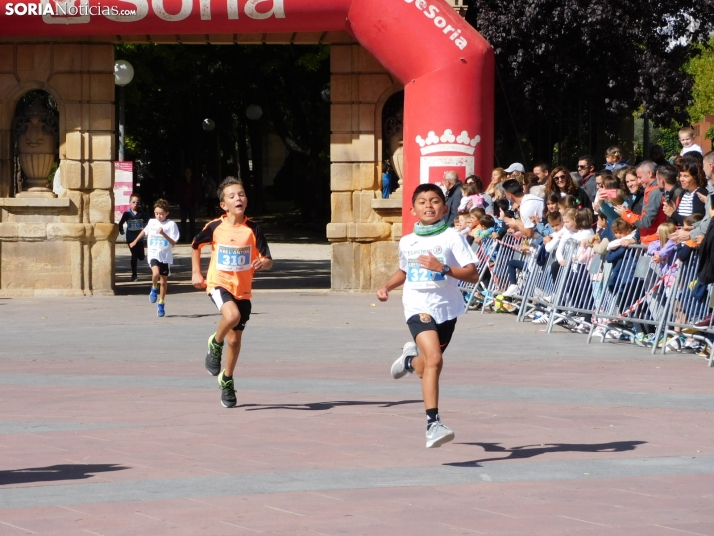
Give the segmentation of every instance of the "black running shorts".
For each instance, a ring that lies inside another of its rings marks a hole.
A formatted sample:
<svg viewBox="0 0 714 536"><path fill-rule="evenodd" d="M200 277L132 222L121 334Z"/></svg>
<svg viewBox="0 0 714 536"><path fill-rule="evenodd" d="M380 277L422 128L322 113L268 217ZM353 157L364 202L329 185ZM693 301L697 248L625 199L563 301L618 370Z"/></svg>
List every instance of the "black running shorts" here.
<svg viewBox="0 0 714 536"><path fill-rule="evenodd" d="M209 296L220 312L223 305L224 304L231 301L236 303L240 315L240 319L236 326L232 327L234 331L243 331L250 317L252 305L250 300L238 300L228 291L221 287L216 287L210 291Z"/></svg>
<svg viewBox="0 0 714 536"><path fill-rule="evenodd" d="M151 259L149 263L151 267L157 266L159 269L159 275L168 277L170 274L170 268L169 264L160 262L159 261L155 259Z"/></svg>
<svg viewBox="0 0 714 536"><path fill-rule="evenodd" d="M456 324L456 318L444 322L440 324L436 323L431 315L423 313L414 315L407 320L407 324L414 339L421 333L425 331L436 331L438 335L440 345L442 353L446 349L451 340Z"/></svg>

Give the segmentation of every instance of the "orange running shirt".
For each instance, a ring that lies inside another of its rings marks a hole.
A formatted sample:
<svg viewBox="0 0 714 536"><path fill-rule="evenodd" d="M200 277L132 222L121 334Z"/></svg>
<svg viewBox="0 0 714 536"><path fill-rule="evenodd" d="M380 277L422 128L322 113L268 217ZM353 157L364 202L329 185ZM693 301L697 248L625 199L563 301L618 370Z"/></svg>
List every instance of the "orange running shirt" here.
<svg viewBox="0 0 714 536"><path fill-rule="evenodd" d="M245 219L243 223L235 225L229 225L225 215L218 219L208 222L201 232L196 236L192 244L192 249L199 249L206 245L211 244L212 249L210 262L206 279L208 293L216 287L223 288L232 294L238 300L251 298L253 274L252 262L257 258L271 258L270 250L261 228L251 220Z"/></svg>

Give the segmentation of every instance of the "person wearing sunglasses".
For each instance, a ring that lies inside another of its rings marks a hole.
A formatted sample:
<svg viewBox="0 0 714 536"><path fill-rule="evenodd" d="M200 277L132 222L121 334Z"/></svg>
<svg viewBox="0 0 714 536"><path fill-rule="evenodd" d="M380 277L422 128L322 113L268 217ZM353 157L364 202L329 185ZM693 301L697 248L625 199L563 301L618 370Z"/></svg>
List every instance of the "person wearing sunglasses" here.
<svg viewBox="0 0 714 536"><path fill-rule="evenodd" d="M558 166L551 171L551 176L546 185L545 191L546 197L551 193L555 192L561 195L561 197L572 196L577 198L578 208L587 208L592 210L592 202L589 196L582 187L578 187L573 181L568 169L562 166Z"/></svg>
<svg viewBox="0 0 714 536"><path fill-rule="evenodd" d="M580 186L587 194L590 199L591 203L594 202L597 194L597 188L595 182L595 164L593 157L589 155L579 156L577 167L577 170L582 179Z"/></svg>

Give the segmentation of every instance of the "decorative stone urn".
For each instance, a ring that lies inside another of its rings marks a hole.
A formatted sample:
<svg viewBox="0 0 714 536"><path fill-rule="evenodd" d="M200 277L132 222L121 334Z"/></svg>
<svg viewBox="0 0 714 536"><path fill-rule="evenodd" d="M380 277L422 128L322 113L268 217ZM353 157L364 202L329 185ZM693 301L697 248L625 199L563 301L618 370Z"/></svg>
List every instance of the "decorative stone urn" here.
<svg viewBox="0 0 714 536"><path fill-rule="evenodd" d="M41 102L37 97L28 110L23 114L15 118L15 132L17 143L19 162L25 178L22 189L15 197L56 197L47 185L48 176L56 157L57 122L55 118Z"/></svg>

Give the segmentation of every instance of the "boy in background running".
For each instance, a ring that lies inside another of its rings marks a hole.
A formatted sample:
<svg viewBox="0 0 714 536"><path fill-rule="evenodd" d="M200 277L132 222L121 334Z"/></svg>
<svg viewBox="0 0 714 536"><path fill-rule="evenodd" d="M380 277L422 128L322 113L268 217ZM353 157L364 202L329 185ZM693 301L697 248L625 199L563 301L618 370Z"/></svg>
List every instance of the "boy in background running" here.
<svg viewBox="0 0 714 536"><path fill-rule="evenodd" d="M233 375L239 356L243 332L251 312L252 282L254 272L272 268L273 263L266 239L260 227L244 215L248 202L242 181L234 177L227 177L218 188L220 207L225 213L221 218L209 222L192 242L192 283L196 288L207 289L207 293L222 315L215 333L208 338L208 352L205 359L205 366L210 375L218 376L222 405L227 408L235 407L236 403ZM201 248L211 244L211 259L205 280L200 267ZM221 370L221 361L224 345L227 340L225 369Z"/></svg>
<svg viewBox="0 0 714 536"><path fill-rule="evenodd" d="M152 286L149 297L151 303L155 303L158 296L157 316L161 317L165 316L165 300L170 272L170 267L173 262L172 248L179 239L179 231L175 222L168 219L169 211L169 203L163 199L158 199L154 205L154 219L150 219L147 225L130 245L131 249L146 235L148 244L148 258L152 273Z"/></svg>
<svg viewBox="0 0 714 536"><path fill-rule="evenodd" d="M127 223L126 238L127 245L132 244L142 230L147 219L146 215L140 207L141 201L140 197L137 193L132 193L130 199L130 209L124 212L119 223L119 233L124 234L123 224ZM130 246L131 258L131 269L132 273L131 277L132 281L138 281L137 269L138 261L145 259L145 254L143 241L138 241L134 247Z"/></svg>
<svg viewBox="0 0 714 536"><path fill-rule="evenodd" d="M451 340L457 317L465 312L464 301L457 281L475 282L479 279L476 265L477 259L463 236L456 230L448 226L445 216L448 210L443 192L435 184L421 184L415 189L412 199L412 213L419 221L415 224L413 233L402 237L399 244L399 268L389 280L377 292L378 299L383 302L387 301L391 290L404 285L403 300L407 324L415 341L404 344L402 355L392 364L392 378L397 379L416 371L422 380L422 389L427 417L426 448L435 448L454 439L454 432L440 422L438 407L439 378L443 363L442 355Z"/></svg>

